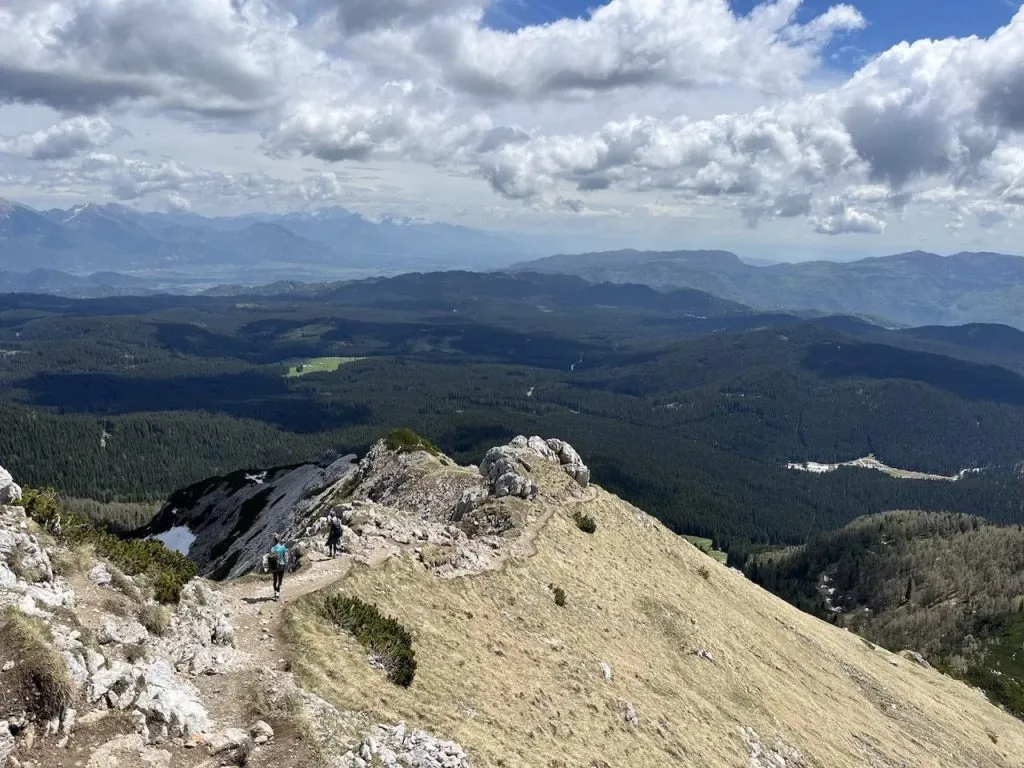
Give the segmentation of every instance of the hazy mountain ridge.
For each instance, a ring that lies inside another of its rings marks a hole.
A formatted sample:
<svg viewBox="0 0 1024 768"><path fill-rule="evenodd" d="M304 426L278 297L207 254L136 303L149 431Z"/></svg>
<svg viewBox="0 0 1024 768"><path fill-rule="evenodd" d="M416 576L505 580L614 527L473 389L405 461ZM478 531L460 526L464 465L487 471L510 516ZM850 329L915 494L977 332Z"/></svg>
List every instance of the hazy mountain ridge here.
<svg viewBox="0 0 1024 768"><path fill-rule="evenodd" d="M968 323L1001 323L1024 329L1024 258L1005 254L961 252L947 257L920 251L848 262L821 261L754 266L742 262L735 254L722 251L686 251L664 252L617 251L601 253L563 254L515 265L517 269L575 274L593 281L644 283L659 288L684 286L698 289L762 310L805 310L833 314L847 314L885 318L897 325L946 325Z"/></svg>
<svg viewBox="0 0 1024 768"><path fill-rule="evenodd" d="M190 270L214 267L242 268L236 274L248 280L259 279L248 270L262 266L306 266L313 274L355 268L379 271L474 264L492 267L545 251L531 238L440 223L427 223L387 217L375 222L343 208L327 208L311 212L208 218L194 214L145 212L115 204L86 204L67 209L40 210L4 200L0 205L0 269L23 270L27 265L82 274L105 271Z"/></svg>

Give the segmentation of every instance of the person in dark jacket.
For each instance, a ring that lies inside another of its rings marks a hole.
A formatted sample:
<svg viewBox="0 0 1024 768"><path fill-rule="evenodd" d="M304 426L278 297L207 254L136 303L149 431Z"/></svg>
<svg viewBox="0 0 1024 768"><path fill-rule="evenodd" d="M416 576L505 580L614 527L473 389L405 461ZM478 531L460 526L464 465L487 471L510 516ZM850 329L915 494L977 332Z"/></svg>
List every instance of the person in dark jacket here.
<svg viewBox="0 0 1024 768"><path fill-rule="evenodd" d="M333 511L329 514L328 521L328 536L326 542L331 559L335 558L342 538L342 522Z"/></svg>

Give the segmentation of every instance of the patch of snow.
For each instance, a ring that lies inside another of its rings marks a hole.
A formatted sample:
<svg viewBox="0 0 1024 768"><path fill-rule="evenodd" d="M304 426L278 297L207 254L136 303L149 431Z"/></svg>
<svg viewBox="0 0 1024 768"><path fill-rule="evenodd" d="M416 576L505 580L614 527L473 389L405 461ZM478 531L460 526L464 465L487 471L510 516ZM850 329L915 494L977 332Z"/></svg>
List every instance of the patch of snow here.
<svg viewBox="0 0 1024 768"><path fill-rule="evenodd" d="M900 479L941 481L954 482L972 474L983 472L982 468L963 469L955 475L950 476L934 474L910 470L904 470L889 466L872 455L850 461L837 463L823 463L811 461L801 462L790 462L786 464L787 469L819 474L832 472L842 467L852 467L876 470Z"/></svg>
<svg viewBox="0 0 1024 768"><path fill-rule="evenodd" d="M526 397L532 397L535 390L535 387L530 387L526 394Z"/></svg>
<svg viewBox="0 0 1024 768"><path fill-rule="evenodd" d="M163 533L154 535L150 538L161 542L169 549L183 555L187 555L190 548L196 537L187 526L176 526Z"/></svg>
<svg viewBox="0 0 1024 768"><path fill-rule="evenodd" d="M263 471L255 474L246 474L245 477L246 481L252 482L256 484L262 484L265 482L267 471Z"/></svg>

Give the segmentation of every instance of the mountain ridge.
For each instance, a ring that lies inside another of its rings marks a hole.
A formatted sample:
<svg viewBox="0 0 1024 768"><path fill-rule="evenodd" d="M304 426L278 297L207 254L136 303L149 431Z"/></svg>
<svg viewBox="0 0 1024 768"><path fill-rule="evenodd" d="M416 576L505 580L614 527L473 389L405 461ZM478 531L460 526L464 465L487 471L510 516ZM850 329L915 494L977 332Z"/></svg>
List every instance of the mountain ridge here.
<svg viewBox="0 0 1024 768"><path fill-rule="evenodd" d="M1000 767L1013 765L1017 740L1024 746L1024 725L987 703L977 692L908 658L881 649L791 607L714 560L640 511L593 484L582 485L547 453L548 440L521 437L489 452L479 466L462 467L428 449L404 450L379 443L361 460L356 480L326 499L295 532L313 566L300 580L315 579L321 555L326 510L337 510L344 523L343 548L354 561L341 580L301 597L283 611L281 631L296 678L342 712L365 710L369 702L378 727L343 755L341 766L355 766L392 747L390 731L399 721L457 743L474 765L520 768L537 765L689 765L710 768L797 766L840 768L916 765ZM359 645L333 627L322 612L332 595L371 602L410 631L418 665L410 687L388 687ZM493 484L491 467L501 460L517 480ZM465 557L478 535L488 561ZM240 581L247 597L261 587ZM972 712L969 718L953 716L963 706ZM498 486L516 490L497 496Z"/></svg>
<svg viewBox="0 0 1024 768"><path fill-rule="evenodd" d="M515 264L511 269L574 274L595 282L626 282L647 284L656 288L691 287L765 311L785 310L881 317L899 325L955 325L967 322L1001 323L1024 329L1024 257L984 252L962 252L944 256L918 251L846 262L814 261L756 266L744 263L735 254L721 251L615 251L584 254L563 254Z"/></svg>
<svg viewBox="0 0 1024 768"><path fill-rule="evenodd" d="M489 266L509 263L525 255L543 252L529 237L459 226L389 217L374 221L340 207L285 214L257 214L211 218L193 214L147 212L116 204L87 203L67 209L38 210L16 202L2 201L0 205L0 269L15 269L24 264L79 273L124 270L140 272L157 269L181 270L217 267L251 278L252 267L285 266L303 267L311 274L327 275L348 269L387 271L417 266L464 265L474 261Z"/></svg>

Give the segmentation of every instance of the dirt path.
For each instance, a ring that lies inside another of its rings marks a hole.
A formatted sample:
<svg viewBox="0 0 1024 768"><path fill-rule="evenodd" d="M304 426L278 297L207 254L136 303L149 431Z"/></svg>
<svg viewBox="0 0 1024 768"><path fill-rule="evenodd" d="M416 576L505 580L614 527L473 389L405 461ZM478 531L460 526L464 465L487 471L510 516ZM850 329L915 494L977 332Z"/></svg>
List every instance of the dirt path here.
<svg viewBox="0 0 1024 768"><path fill-rule="evenodd" d="M378 547L360 555L342 554L332 560L316 548L309 553L310 567L295 574L286 574L282 586L282 601L273 600L271 576L245 577L221 584L220 590L227 600L238 658L230 670L223 674L194 680L201 693L216 728L244 726L253 719L249 706L251 686L267 673L287 675L287 648L283 630L285 611L290 603L314 592L328 588L346 577L355 562L366 562L371 568L378 566L400 549L382 538ZM544 512L524 528L520 536L504 548L488 570L501 570L511 561L533 556L537 538L559 506L550 503ZM261 766L276 757L274 749L260 751L253 765ZM592 500L596 497L596 489L590 487L580 498L571 500L572 507Z"/></svg>

